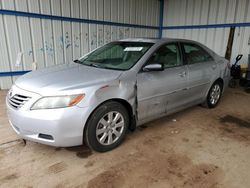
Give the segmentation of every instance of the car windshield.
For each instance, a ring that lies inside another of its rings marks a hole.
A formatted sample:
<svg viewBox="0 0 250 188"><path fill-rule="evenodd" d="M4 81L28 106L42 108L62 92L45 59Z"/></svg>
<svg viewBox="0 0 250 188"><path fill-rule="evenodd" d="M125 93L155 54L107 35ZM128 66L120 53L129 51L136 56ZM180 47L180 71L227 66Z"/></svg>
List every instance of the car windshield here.
<svg viewBox="0 0 250 188"><path fill-rule="evenodd" d="M77 63L85 65L101 68L119 70L127 70L134 66L138 61L147 51L153 44L154 43L138 42L113 42L108 44L107 44L97 49L81 59L74 61Z"/></svg>

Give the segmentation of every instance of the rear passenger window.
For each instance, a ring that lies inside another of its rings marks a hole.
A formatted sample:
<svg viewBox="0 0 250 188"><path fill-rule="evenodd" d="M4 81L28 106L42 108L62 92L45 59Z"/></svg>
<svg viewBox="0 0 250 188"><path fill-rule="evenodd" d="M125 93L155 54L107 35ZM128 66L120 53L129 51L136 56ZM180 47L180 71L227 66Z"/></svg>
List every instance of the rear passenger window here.
<svg viewBox="0 0 250 188"><path fill-rule="evenodd" d="M159 48L150 59L150 62L148 63L160 63L164 65L164 68L166 68L178 66L182 64L178 47L176 44L166 44Z"/></svg>
<svg viewBox="0 0 250 188"><path fill-rule="evenodd" d="M213 59L204 49L197 45L193 44L185 44L183 45L184 47L185 53L187 61L188 64L192 64L199 63L203 62L212 61Z"/></svg>

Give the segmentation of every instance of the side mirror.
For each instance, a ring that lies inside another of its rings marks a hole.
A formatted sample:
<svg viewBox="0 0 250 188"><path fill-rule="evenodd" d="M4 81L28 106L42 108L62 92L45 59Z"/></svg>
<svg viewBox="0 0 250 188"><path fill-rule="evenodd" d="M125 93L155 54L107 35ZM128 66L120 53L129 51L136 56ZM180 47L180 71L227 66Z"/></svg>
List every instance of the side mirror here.
<svg viewBox="0 0 250 188"><path fill-rule="evenodd" d="M146 65L144 68L143 66L143 69L144 72L155 71L163 71L164 69L164 68L163 64L157 63L153 64Z"/></svg>

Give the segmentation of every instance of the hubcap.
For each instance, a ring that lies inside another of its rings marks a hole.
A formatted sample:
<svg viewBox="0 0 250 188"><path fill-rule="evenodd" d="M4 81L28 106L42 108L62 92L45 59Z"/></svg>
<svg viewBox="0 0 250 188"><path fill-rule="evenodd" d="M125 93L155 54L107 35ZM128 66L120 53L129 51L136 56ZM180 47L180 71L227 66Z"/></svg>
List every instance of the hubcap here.
<svg viewBox="0 0 250 188"><path fill-rule="evenodd" d="M221 91L220 86L217 84L215 84L211 91L210 96L210 100L211 104L215 105L218 101L220 97Z"/></svg>
<svg viewBox="0 0 250 188"><path fill-rule="evenodd" d="M99 143L103 145L110 145L116 142L120 137L123 132L125 123L122 114L116 111L113 111L109 112L102 117L98 123L98 124L96 128L96 137Z"/></svg>

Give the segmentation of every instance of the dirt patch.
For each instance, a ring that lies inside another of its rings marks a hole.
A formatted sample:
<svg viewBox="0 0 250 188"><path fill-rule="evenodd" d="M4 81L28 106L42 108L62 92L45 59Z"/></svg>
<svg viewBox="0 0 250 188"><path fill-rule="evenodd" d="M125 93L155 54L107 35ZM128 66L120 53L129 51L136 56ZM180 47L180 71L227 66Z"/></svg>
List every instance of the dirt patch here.
<svg viewBox="0 0 250 188"><path fill-rule="evenodd" d="M151 146L155 145L155 141L151 138L148 138L144 140L143 143L144 146Z"/></svg>
<svg viewBox="0 0 250 188"><path fill-rule="evenodd" d="M6 176L1 179L1 181L10 181L18 178L19 176L15 173L13 174L11 174Z"/></svg>
<svg viewBox="0 0 250 188"><path fill-rule="evenodd" d="M149 127L146 125L142 125L138 127L137 126L137 130L142 131L147 128Z"/></svg>
<svg viewBox="0 0 250 188"><path fill-rule="evenodd" d="M85 145L81 145L81 146L70 147L64 148L67 150L72 152L76 152L76 156L80 158L88 158L91 154L92 156L92 151L86 146Z"/></svg>
<svg viewBox="0 0 250 188"><path fill-rule="evenodd" d="M222 129L222 135L238 141L249 142L250 140L250 122L239 118L235 116L229 115L223 116L225 117L220 118L220 123L222 123L220 129L221 131Z"/></svg>
<svg viewBox="0 0 250 188"><path fill-rule="evenodd" d="M91 188L97 188L101 187L106 188L111 188L120 187L124 184L125 180L123 176L120 174L117 173L119 172L116 168L112 168L112 169L105 171L97 176L88 183L88 187Z"/></svg>
<svg viewBox="0 0 250 188"><path fill-rule="evenodd" d="M5 153L3 150L0 150L0 159L4 157Z"/></svg>
<svg viewBox="0 0 250 188"><path fill-rule="evenodd" d="M57 163L52 165L48 167L48 172L51 174L56 174L66 170L67 169L67 165L63 162L59 162Z"/></svg>
<svg viewBox="0 0 250 188"><path fill-rule="evenodd" d="M182 138L182 141L185 142L189 142L189 139L187 138Z"/></svg>
<svg viewBox="0 0 250 188"><path fill-rule="evenodd" d="M214 165L210 164L201 164L197 165L193 164L191 160L185 156L173 154L174 153L167 151L166 155L159 153L145 157L137 153L136 156L130 157L127 161L118 164L103 172L99 174L94 178L90 180L88 184L88 188L107 187L174 187L198 188L199 187L207 188L210 187L215 187L215 185L219 185L221 180L223 179L223 174L221 169Z"/></svg>
<svg viewBox="0 0 250 188"><path fill-rule="evenodd" d="M237 125L241 127L250 128L250 122L246 121L234 116L230 115L227 115L225 116L219 120L223 123L231 123Z"/></svg>
<svg viewBox="0 0 250 188"><path fill-rule="evenodd" d="M88 161L85 166L87 168L92 167L94 165L94 161Z"/></svg>
<svg viewBox="0 0 250 188"><path fill-rule="evenodd" d="M217 187L221 187L220 184L220 180L218 179L221 175L221 173L217 166L213 165L204 164L200 164L200 165L195 166L188 172L190 172L190 176L184 183L183 187L197 188L204 187L213 187L213 188Z"/></svg>
<svg viewBox="0 0 250 188"><path fill-rule="evenodd" d="M26 145L26 141L24 142L25 141L21 139L18 139L14 140L3 143L0 144L0 148L6 148L20 144L23 144L25 146Z"/></svg>

